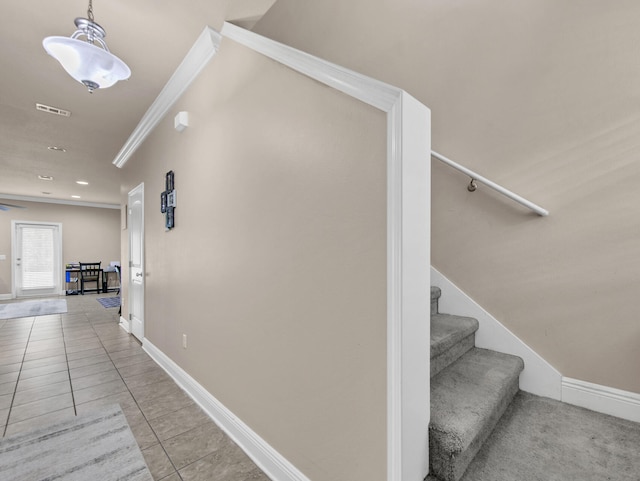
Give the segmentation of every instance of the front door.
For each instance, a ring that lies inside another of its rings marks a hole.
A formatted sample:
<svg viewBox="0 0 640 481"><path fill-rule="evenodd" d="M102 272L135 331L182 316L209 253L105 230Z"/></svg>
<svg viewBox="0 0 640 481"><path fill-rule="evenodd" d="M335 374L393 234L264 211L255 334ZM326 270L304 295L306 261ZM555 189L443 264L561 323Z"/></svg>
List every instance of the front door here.
<svg viewBox="0 0 640 481"><path fill-rule="evenodd" d="M128 196L129 253L129 315L132 334L141 341L144 339L144 184L141 184L131 191Z"/></svg>
<svg viewBox="0 0 640 481"><path fill-rule="evenodd" d="M61 231L63 226L58 223L40 223L21 221L12 221L13 261L13 291L14 297L22 297L60 295L62 291Z"/></svg>

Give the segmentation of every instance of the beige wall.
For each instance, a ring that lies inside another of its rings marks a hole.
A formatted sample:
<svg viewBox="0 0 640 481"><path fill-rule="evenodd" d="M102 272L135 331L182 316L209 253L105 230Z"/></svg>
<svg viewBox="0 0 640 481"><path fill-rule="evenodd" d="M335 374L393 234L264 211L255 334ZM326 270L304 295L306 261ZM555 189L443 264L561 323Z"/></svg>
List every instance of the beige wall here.
<svg viewBox="0 0 640 481"><path fill-rule="evenodd" d="M102 261L103 265L107 265L112 261L120 260L120 210L33 202L17 201L13 200L9 203L26 207L25 209L12 209L8 211L0 212L0 254L5 254L8 258L0 263L0 295L11 293L11 220L62 223L62 234L63 262L96 261Z"/></svg>
<svg viewBox="0 0 640 481"><path fill-rule="evenodd" d="M435 162L433 173L432 263L566 376L640 393L640 326L636 303L640 274L640 191L636 187L640 173L640 63L638 59L640 3L633 0L562 2L543 0L474 2L470 1L357 0L341 1L279 0L255 29L259 33L408 90L432 110L434 149L551 210L550 218L541 219L483 189L472 195L464 189L469 179Z"/></svg>
<svg viewBox="0 0 640 481"><path fill-rule="evenodd" d="M146 287L145 336L293 464L314 481L373 481L386 479L386 115L297 74L225 39L215 58L124 168L123 203L129 190L143 180L145 184ZM159 203L166 171L174 170L178 203L175 229L166 233ZM181 134L173 129L173 115L188 110L190 126ZM188 336L188 350L181 347L183 332ZM123 235L123 259L128 249Z"/></svg>

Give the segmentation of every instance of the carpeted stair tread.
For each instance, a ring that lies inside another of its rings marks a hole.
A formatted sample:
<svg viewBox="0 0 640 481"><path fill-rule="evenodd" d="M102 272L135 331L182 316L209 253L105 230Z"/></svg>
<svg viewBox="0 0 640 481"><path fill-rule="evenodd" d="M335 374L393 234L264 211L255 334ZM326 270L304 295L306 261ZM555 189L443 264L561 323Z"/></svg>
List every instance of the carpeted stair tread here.
<svg viewBox="0 0 640 481"><path fill-rule="evenodd" d="M431 416L429 436L431 472L443 481L457 481L463 475L466 468L491 432L518 390L518 377L524 366L523 361L517 357L483 349L473 348L437 375L431 379Z"/></svg>
<svg viewBox="0 0 640 481"><path fill-rule="evenodd" d="M478 328L478 321L474 318L445 314L437 314L431 316L431 333L430 337L431 355L432 358L441 354L458 342L469 335L475 333Z"/></svg>
<svg viewBox="0 0 640 481"><path fill-rule="evenodd" d="M478 321L472 318L445 314L431 314L431 321L430 343L431 349L430 353L431 361L431 378L457 359L474 346L475 338L475 333L478 328Z"/></svg>

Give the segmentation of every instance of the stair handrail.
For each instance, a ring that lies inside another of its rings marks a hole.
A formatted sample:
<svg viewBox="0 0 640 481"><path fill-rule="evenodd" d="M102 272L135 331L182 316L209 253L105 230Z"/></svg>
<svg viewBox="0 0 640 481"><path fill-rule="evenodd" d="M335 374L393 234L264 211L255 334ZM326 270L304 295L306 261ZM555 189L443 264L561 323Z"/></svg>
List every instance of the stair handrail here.
<svg viewBox="0 0 640 481"><path fill-rule="evenodd" d="M471 170L434 151L431 151L431 156L457 170L469 176L471 179L468 189L471 191L475 190L475 180L485 185L502 194L520 204L530 209L540 216L549 216L549 211L498 184Z"/></svg>

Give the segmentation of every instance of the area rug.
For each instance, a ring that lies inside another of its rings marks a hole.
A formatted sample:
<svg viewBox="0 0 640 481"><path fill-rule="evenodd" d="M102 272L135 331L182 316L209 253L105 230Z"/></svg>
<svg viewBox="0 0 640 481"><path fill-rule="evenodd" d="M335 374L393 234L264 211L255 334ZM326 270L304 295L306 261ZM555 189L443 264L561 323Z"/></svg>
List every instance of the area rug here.
<svg viewBox="0 0 640 481"><path fill-rule="evenodd" d="M121 303L119 295L114 297L98 298L97 299L97 300L103 307L108 308L119 307Z"/></svg>
<svg viewBox="0 0 640 481"><path fill-rule="evenodd" d="M0 440L0 479L16 481L40 481L49 480L82 481L94 480L107 481L123 480L130 481L152 481L152 477L121 409L119 405L111 405L96 413L81 416L27 433L20 433Z"/></svg>
<svg viewBox="0 0 640 481"><path fill-rule="evenodd" d="M6 319L28 317L38 316L63 313L67 313L67 303L65 299L46 299L44 300L35 300L0 304L0 319Z"/></svg>

